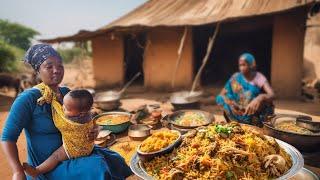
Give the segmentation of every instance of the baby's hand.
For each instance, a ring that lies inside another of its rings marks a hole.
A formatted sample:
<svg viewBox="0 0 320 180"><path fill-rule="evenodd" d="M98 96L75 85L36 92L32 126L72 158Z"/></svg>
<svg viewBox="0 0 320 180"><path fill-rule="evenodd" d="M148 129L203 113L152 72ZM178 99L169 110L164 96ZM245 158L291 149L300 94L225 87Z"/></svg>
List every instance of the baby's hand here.
<svg viewBox="0 0 320 180"><path fill-rule="evenodd" d="M100 130L101 130L101 127L97 125L93 125L95 126L89 131L88 136L88 140L90 141L94 141L98 135Z"/></svg>

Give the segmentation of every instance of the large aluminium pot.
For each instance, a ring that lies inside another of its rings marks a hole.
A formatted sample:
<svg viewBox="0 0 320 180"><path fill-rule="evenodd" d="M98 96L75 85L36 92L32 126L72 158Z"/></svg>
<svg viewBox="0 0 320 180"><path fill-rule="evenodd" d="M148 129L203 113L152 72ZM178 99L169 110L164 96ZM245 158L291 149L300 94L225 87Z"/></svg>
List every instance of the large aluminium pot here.
<svg viewBox="0 0 320 180"><path fill-rule="evenodd" d="M114 91L108 91L104 92L96 93L94 100L95 103L102 109L108 111L114 110L118 109L121 104L120 101L121 96L118 92Z"/></svg>
<svg viewBox="0 0 320 180"><path fill-rule="evenodd" d="M95 102L101 109L109 111L118 109L121 104L120 101L121 98L126 89L129 87L132 82L138 78L141 74L139 71L130 81L128 81L120 91L109 91L101 92L96 94L94 100Z"/></svg>
<svg viewBox="0 0 320 180"><path fill-rule="evenodd" d="M286 131L282 130L276 128L275 125L283 121L296 121L297 117L300 117L296 115L282 114L281 115L277 115L267 122L264 122L264 126L263 129L264 133L268 135L286 142L294 146L299 150L302 152L312 152L319 151L320 143L320 133L310 135L306 134L300 134Z"/></svg>
<svg viewBox="0 0 320 180"><path fill-rule="evenodd" d="M202 92L200 91L194 92L190 94L190 92L188 91L182 91L173 93L172 94L170 97L170 102L174 108L174 110L192 109L199 109L200 107L200 98L202 94Z"/></svg>

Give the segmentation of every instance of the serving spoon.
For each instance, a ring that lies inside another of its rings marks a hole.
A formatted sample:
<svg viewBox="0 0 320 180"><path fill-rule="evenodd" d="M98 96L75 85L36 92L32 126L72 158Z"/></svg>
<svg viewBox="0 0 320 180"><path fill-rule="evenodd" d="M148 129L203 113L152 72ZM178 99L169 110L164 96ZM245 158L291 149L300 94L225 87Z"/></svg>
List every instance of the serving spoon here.
<svg viewBox="0 0 320 180"><path fill-rule="evenodd" d="M314 121L313 122L312 117L308 116L298 116L296 119L296 125L303 128L307 129L313 132L320 132L320 121Z"/></svg>

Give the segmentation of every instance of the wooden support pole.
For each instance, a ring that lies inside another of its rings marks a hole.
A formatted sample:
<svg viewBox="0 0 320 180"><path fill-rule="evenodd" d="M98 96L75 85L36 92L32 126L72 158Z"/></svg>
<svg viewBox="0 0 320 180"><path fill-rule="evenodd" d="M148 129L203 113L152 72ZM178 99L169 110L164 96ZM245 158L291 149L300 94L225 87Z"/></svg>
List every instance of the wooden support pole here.
<svg viewBox="0 0 320 180"><path fill-rule="evenodd" d="M206 53L203 59L201 67L200 66L199 70L196 75L191 89L190 93L191 95L193 91L194 92L195 89L198 81L203 70L209 58L210 54L212 50L213 45L216 39L217 35L219 31L220 26L220 22L218 22L213 35L211 38L209 38L207 49Z"/></svg>
<svg viewBox="0 0 320 180"><path fill-rule="evenodd" d="M187 34L188 29L189 28L185 27L183 35L180 41L180 43L179 48L177 54L178 52L178 55L174 71L173 72L171 84L171 85L173 89L175 85L175 80L178 68L181 60L183 48L184 48L185 41Z"/></svg>

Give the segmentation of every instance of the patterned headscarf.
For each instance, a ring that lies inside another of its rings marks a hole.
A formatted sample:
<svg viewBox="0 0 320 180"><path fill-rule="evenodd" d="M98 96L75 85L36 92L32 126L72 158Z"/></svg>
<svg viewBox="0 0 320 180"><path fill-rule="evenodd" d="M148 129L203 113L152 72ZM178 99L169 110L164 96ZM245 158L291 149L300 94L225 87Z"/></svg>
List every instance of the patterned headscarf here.
<svg viewBox="0 0 320 180"><path fill-rule="evenodd" d="M58 52L53 49L53 47L47 44L38 44L31 46L26 53L23 61L31 65L35 71L38 71L40 67L41 64L50 57L54 57L60 60L62 60L61 56L58 53Z"/></svg>
<svg viewBox="0 0 320 180"><path fill-rule="evenodd" d="M241 55L240 58L241 59L243 59L249 64L250 68L250 69L254 69L256 66L256 64L255 59L253 55L249 53L245 53Z"/></svg>

